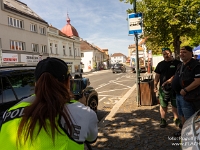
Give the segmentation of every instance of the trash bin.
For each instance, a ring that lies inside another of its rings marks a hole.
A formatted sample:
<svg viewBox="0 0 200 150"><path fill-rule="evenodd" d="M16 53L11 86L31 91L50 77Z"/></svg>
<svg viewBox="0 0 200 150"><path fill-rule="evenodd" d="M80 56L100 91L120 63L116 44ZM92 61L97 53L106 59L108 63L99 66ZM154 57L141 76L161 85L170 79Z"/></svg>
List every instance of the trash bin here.
<svg viewBox="0 0 200 150"><path fill-rule="evenodd" d="M154 91L154 79L153 81L152 77L148 77L147 79L143 79L141 80L139 85L140 91L140 105L143 106L151 106L157 104L156 95L156 93Z"/></svg>

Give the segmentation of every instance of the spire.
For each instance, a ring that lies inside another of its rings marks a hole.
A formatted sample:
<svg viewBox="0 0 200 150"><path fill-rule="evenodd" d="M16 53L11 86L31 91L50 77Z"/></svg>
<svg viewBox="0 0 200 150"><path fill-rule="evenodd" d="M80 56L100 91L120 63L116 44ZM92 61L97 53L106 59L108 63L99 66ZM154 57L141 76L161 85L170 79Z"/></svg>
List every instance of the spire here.
<svg viewBox="0 0 200 150"><path fill-rule="evenodd" d="M66 17L67 24L61 29L61 33L62 32L68 36L70 37L73 36L79 37L77 30L70 24L70 19L67 11L67 19Z"/></svg>
<svg viewBox="0 0 200 150"><path fill-rule="evenodd" d="M67 14L67 23L70 24L70 19L68 13Z"/></svg>

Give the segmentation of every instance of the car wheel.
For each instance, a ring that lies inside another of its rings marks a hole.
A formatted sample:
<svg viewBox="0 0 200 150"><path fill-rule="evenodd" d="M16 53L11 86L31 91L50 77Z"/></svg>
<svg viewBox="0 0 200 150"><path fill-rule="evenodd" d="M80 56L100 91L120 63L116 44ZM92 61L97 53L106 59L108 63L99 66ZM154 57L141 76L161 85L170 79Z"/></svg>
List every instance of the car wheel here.
<svg viewBox="0 0 200 150"><path fill-rule="evenodd" d="M97 99L96 99L93 97L92 97L89 99L88 106L97 113L97 109L98 105Z"/></svg>
<svg viewBox="0 0 200 150"><path fill-rule="evenodd" d="M113 73L115 73L114 71Z"/></svg>

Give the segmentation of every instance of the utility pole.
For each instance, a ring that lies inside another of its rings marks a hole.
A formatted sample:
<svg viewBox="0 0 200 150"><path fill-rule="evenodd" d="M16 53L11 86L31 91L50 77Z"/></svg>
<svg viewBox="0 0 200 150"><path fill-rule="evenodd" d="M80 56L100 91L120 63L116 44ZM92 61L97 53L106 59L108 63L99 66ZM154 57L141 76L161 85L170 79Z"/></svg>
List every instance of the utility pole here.
<svg viewBox="0 0 200 150"><path fill-rule="evenodd" d="M135 37L136 49L136 82L137 96L137 104L139 107L140 103L140 99L141 101L140 96L140 75L139 64L139 60L138 45L138 33L136 32L134 33ZM135 14L136 12L136 0L134 0L133 5L133 10Z"/></svg>

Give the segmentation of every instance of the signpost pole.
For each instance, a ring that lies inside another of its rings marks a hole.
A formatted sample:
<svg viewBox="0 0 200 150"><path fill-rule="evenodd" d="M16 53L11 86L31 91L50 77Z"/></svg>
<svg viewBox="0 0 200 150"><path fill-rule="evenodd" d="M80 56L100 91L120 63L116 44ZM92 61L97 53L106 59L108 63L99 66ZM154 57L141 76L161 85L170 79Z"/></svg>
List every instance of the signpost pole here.
<svg viewBox="0 0 200 150"><path fill-rule="evenodd" d="M136 49L136 82L137 96L137 104L139 107L140 103L140 99L141 101L140 96L140 76L139 63L139 59L138 55L139 57L138 48L138 33L136 32L134 33L135 37ZM136 12L136 0L134 0L133 4L133 8L135 14Z"/></svg>
<svg viewBox="0 0 200 150"><path fill-rule="evenodd" d="M2 67L2 49L0 44L0 67ZM0 43L1 44L1 43Z"/></svg>

